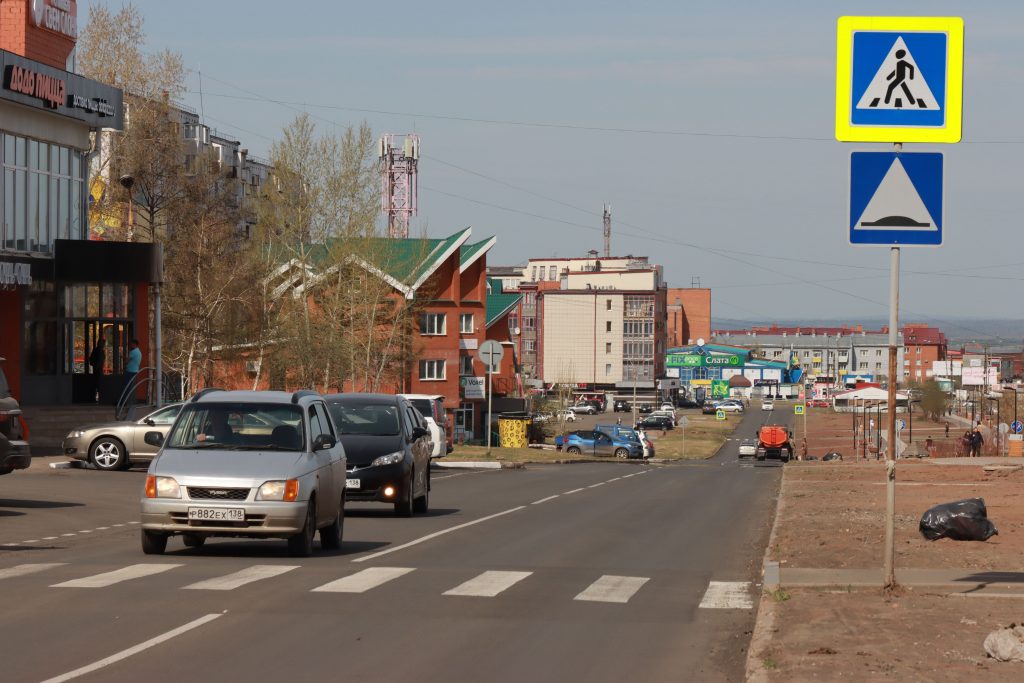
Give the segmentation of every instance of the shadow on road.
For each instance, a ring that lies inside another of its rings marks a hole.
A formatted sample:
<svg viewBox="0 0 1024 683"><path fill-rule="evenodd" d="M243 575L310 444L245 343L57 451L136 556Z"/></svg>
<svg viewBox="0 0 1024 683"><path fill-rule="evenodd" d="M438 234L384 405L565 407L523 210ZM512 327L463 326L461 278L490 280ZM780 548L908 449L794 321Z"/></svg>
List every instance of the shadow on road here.
<svg viewBox="0 0 1024 683"><path fill-rule="evenodd" d="M10 499L0 499L0 508L48 509L53 508L77 507L85 505L84 503L55 501L30 500Z"/></svg>
<svg viewBox="0 0 1024 683"><path fill-rule="evenodd" d="M353 503L346 503L346 517L371 518L393 518L397 520L405 519L395 515L391 506L383 504L379 506L375 507L368 506L364 507L352 507ZM413 518L438 517L452 515L462 511L459 509L431 508L427 513L418 513Z"/></svg>
<svg viewBox="0 0 1024 683"><path fill-rule="evenodd" d="M23 512L10 510L0 510L0 517L21 516L25 515L27 513Z"/></svg>
<svg viewBox="0 0 1024 683"><path fill-rule="evenodd" d="M216 540L212 539L200 548L190 548L178 546L173 550L169 548L165 555L175 557L201 556L218 557L261 558L304 559L326 558L352 555L375 550L391 545L387 542L367 541L352 541L344 540L341 549L336 551L323 551L318 543L314 543L314 552L311 558L294 558L289 555L286 542L278 539L254 540ZM176 543L173 537L169 543Z"/></svg>

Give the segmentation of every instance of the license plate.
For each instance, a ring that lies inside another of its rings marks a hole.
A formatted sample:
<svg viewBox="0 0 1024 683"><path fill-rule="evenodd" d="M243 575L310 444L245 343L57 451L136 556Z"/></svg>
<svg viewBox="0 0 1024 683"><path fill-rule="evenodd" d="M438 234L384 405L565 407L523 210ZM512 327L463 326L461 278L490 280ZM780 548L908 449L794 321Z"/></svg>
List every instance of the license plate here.
<svg viewBox="0 0 1024 683"><path fill-rule="evenodd" d="M241 522L245 522L245 512L244 508L222 508L200 507L188 507L188 516L189 520L200 521L218 521Z"/></svg>
<svg viewBox="0 0 1024 683"><path fill-rule="evenodd" d="M359 489L361 485L361 479L346 479L346 489Z"/></svg>

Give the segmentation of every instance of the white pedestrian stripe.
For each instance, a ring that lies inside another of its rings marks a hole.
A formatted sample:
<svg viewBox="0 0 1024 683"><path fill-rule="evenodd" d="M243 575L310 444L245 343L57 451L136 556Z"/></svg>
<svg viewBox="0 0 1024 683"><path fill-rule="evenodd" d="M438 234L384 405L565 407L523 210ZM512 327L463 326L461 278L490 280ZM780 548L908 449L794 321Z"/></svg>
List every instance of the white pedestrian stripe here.
<svg viewBox="0 0 1024 683"><path fill-rule="evenodd" d="M255 565L245 569L220 577L205 580L185 586L184 589L207 590L232 590L250 583L264 579L275 577L300 567L296 565Z"/></svg>
<svg viewBox="0 0 1024 683"><path fill-rule="evenodd" d="M68 581L50 586L53 587L94 588L101 588L125 581L157 574L182 566L181 564L135 564L116 570L99 574L92 576Z"/></svg>
<svg viewBox="0 0 1024 683"><path fill-rule="evenodd" d="M325 592L362 593L412 572L414 568L388 567L373 567L361 571L354 574L328 583L313 589L311 592Z"/></svg>
<svg viewBox="0 0 1024 683"><path fill-rule="evenodd" d="M494 597L531 575L533 572L501 571L486 571L478 576L444 593L444 595L461 596Z"/></svg>
<svg viewBox="0 0 1024 683"><path fill-rule="evenodd" d="M577 595L573 600L584 601L619 603L623 604L629 601L649 579L648 577L635 577L608 575L603 575L586 589Z"/></svg>
<svg viewBox="0 0 1024 683"><path fill-rule="evenodd" d="M13 578L39 572L52 568L64 565L66 563L33 563L29 564L23 564L4 569L0 569L0 579Z"/></svg>
<svg viewBox="0 0 1024 683"><path fill-rule="evenodd" d="M753 609L753 603L750 593L750 582L725 582L711 581L698 608L711 609Z"/></svg>

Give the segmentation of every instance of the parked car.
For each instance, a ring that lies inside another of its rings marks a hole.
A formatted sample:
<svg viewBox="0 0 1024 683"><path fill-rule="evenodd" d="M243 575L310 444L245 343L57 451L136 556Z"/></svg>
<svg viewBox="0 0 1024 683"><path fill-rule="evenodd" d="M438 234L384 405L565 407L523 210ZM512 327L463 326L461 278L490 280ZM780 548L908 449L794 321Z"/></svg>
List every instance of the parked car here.
<svg viewBox="0 0 1024 683"><path fill-rule="evenodd" d="M637 408L637 412L641 414L648 414L652 413L654 409L653 405L649 404L642 404Z"/></svg>
<svg viewBox="0 0 1024 683"><path fill-rule="evenodd" d="M531 419L536 423L541 423L546 422L554 418L551 412L539 412L532 414Z"/></svg>
<svg viewBox="0 0 1024 683"><path fill-rule="evenodd" d="M739 445L738 452L739 457L753 457L756 455L757 443L756 439L743 439Z"/></svg>
<svg viewBox="0 0 1024 683"><path fill-rule="evenodd" d="M745 411L745 407L742 402L730 400L721 402L716 405L716 408L728 412L737 412L741 413Z"/></svg>
<svg viewBox="0 0 1024 683"><path fill-rule="evenodd" d="M564 439L561 435L555 438L556 448L564 449L565 453L595 456L614 456L620 458L641 458L643 454L643 448L638 440L630 440L623 436L614 436L601 431L591 430L580 430L571 432Z"/></svg>
<svg viewBox="0 0 1024 683"><path fill-rule="evenodd" d="M145 441L145 435L150 432L158 432L165 438L184 404L176 403L162 407L135 421L114 421L87 425L73 429L63 439L62 452L72 459L89 462L98 469L108 471L126 469L133 463L150 462L156 455L160 448ZM247 416L250 427L256 425L259 417L253 414ZM233 427L241 426L235 423Z"/></svg>
<svg viewBox="0 0 1024 683"><path fill-rule="evenodd" d="M677 425L678 421L674 411L668 412L670 411L657 410L650 413L650 416L662 416L667 418L672 421L673 426Z"/></svg>
<svg viewBox="0 0 1024 683"><path fill-rule="evenodd" d="M574 422L578 419L576 414L571 408L566 410L561 410L557 412L557 418L559 421L570 422Z"/></svg>
<svg viewBox="0 0 1024 683"><path fill-rule="evenodd" d="M145 554L163 554L170 536L181 534L187 547L200 547L210 536L234 536L287 539L290 555L304 557L310 555L317 530L323 550L341 547L344 521L346 456L323 399L316 392L232 391L205 388L184 404L166 439L157 428L145 433L145 441L160 450L150 465L141 502L141 546Z"/></svg>
<svg viewBox="0 0 1024 683"><path fill-rule="evenodd" d="M569 410L577 414L584 414L593 415L598 412L597 408L591 403L579 403L570 407Z"/></svg>
<svg viewBox="0 0 1024 683"><path fill-rule="evenodd" d="M29 430L17 400L11 394L7 380L2 367L0 367L0 475L8 474L17 469L27 469L31 463L31 455L29 443ZM0 362L5 360L0 356Z"/></svg>
<svg viewBox="0 0 1024 683"><path fill-rule="evenodd" d="M613 405L613 412L631 412L632 408L629 402L622 400L616 400Z"/></svg>
<svg viewBox="0 0 1024 683"><path fill-rule="evenodd" d="M828 399L822 398L813 399L808 402L808 405L815 407L819 407L826 408L831 407L831 403Z"/></svg>
<svg viewBox="0 0 1024 683"><path fill-rule="evenodd" d="M717 413L717 405L710 403L705 403L701 409L702 414L708 414L713 415Z"/></svg>
<svg viewBox="0 0 1024 683"><path fill-rule="evenodd" d="M432 447L431 458L438 458L443 457L454 449L444 406L444 395L402 394L423 417L430 432Z"/></svg>
<svg viewBox="0 0 1024 683"><path fill-rule="evenodd" d="M676 405L680 408L688 409L697 408L701 406L697 401L687 398L679 398Z"/></svg>
<svg viewBox="0 0 1024 683"><path fill-rule="evenodd" d="M348 500L393 503L396 516L406 516L428 512L430 485L430 445L429 432L419 412L403 396L363 393L331 394L325 397L331 415L339 429L348 460L346 491Z"/></svg>
<svg viewBox="0 0 1024 683"><path fill-rule="evenodd" d="M665 416L650 415L642 419L635 425L635 429L640 430L649 430L647 429L661 430L665 429L670 430L674 428L673 421Z"/></svg>
<svg viewBox="0 0 1024 683"><path fill-rule="evenodd" d="M647 439L644 433L627 426L616 424L596 424L595 430L608 434L613 437L620 437L639 444L642 449L641 455L636 457L648 458L653 451L653 447Z"/></svg>
<svg viewBox="0 0 1024 683"><path fill-rule="evenodd" d="M668 402L663 402L659 408L660 411L672 412L673 414L675 411L675 407L672 403Z"/></svg>
<svg viewBox="0 0 1024 683"><path fill-rule="evenodd" d="M774 408L774 404L773 400L766 399L762 400L761 407L761 411L772 411Z"/></svg>

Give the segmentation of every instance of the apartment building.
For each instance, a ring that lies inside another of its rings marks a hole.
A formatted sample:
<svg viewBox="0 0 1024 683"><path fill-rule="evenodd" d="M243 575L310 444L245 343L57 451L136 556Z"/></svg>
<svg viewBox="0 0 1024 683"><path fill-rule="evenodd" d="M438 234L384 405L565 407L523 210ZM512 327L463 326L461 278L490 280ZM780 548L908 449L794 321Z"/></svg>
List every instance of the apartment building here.
<svg viewBox="0 0 1024 683"><path fill-rule="evenodd" d="M667 343L669 347L681 347L695 344L698 339L711 339L711 289L692 287L690 288L667 288Z"/></svg>
<svg viewBox="0 0 1024 683"><path fill-rule="evenodd" d="M933 363L946 360L947 356L947 339L941 330L931 327L926 324L907 323L903 329L904 356L902 365L904 378L908 381L922 382L932 377Z"/></svg>

